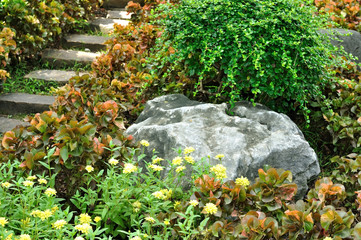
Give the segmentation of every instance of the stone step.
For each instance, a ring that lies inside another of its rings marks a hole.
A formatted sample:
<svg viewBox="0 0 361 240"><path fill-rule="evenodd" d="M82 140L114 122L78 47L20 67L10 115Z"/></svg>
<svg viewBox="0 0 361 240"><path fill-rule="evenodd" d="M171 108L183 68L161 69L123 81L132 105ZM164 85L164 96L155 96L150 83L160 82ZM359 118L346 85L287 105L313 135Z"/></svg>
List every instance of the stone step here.
<svg viewBox="0 0 361 240"><path fill-rule="evenodd" d="M31 72L24 76L24 78L29 79L36 79L46 81L51 81L56 82L60 85L63 85L67 83L69 79L75 76L81 76L87 74L89 74L89 72L78 72L78 73L74 71L56 70L51 70L44 69L40 70L36 70Z"/></svg>
<svg viewBox="0 0 361 240"><path fill-rule="evenodd" d="M103 6L106 8L125 8L127 5L129 1L130 0L106 0L103 2ZM144 2L143 0L141 1L135 0L132 2Z"/></svg>
<svg viewBox="0 0 361 240"><path fill-rule="evenodd" d="M66 36L62 45L63 47L68 49L71 48L86 48L92 51L93 52L101 51L102 50L106 50L106 44L103 43L109 39L111 38L109 37L97 36L81 34L72 34L67 36Z"/></svg>
<svg viewBox="0 0 361 240"><path fill-rule="evenodd" d="M114 19L131 19L131 15L129 14L128 13L124 8L116 8L118 9L113 9L106 11L108 12L107 14L107 18Z"/></svg>
<svg viewBox="0 0 361 240"><path fill-rule="evenodd" d="M118 19L103 18L99 18L90 22L90 25L92 29L96 31L100 31L105 34L109 34L114 28L114 24L116 23L124 26L128 25L129 21L130 20Z"/></svg>
<svg viewBox="0 0 361 240"><path fill-rule="evenodd" d="M36 95L23 93L10 93L1 95L0 96L0 113L10 115L23 113L25 114L42 112L48 110L50 105L52 105L56 98L53 96Z"/></svg>
<svg viewBox="0 0 361 240"><path fill-rule="evenodd" d="M3 117L0 116L0 133L4 133L13 129L17 126L21 125L26 126L30 125L29 124L29 123L16 119L14 119Z"/></svg>
<svg viewBox="0 0 361 240"><path fill-rule="evenodd" d="M100 56L100 53L87 52L83 51L68 50L58 49L45 49L43 52L42 59L44 62L48 62L53 65L57 67L69 66L73 66L77 63L83 66L91 64L96 57Z"/></svg>

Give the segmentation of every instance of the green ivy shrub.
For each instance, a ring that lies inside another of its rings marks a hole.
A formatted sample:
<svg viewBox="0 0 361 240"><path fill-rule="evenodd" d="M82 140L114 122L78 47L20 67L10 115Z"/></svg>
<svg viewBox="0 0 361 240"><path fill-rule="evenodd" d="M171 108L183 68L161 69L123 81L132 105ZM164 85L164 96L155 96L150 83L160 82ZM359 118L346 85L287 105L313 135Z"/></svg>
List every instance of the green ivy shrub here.
<svg viewBox="0 0 361 240"><path fill-rule="evenodd" d="M326 19L321 16L314 15L316 8L302 4L299 0L252 1L238 0L185 0L175 7L166 8L168 16L162 23L165 27L159 53L156 58L159 62L156 67L163 83L170 85L177 81L185 88L193 87L193 95L216 102L225 101L232 103L241 99L246 99L263 103L276 110L305 109L310 98L322 95L321 90L332 74L325 68L333 62L330 55L334 50L325 37L318 34L317 30L326 24ZM180 83L183 73L187 76ZM188 78L194 80L190 82Z"/></svg>

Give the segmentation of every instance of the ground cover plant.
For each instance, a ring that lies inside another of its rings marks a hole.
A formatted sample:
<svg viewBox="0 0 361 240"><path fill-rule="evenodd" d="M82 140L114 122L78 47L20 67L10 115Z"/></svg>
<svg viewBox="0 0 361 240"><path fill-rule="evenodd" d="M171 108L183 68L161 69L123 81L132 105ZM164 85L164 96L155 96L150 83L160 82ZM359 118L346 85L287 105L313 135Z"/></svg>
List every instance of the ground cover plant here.
<svg viewBox="0 0 361 240"><path fill-rule="evenodd" d="M4 134L1 140L0 154L2 179L0 192L6 200L1 202L0 207L6 209L0 217L0 230L3 238L14 239L53 239L65 237L69 239L166 239L199 239L361 239L359 164L361 157L356 153L343 157L348 145L356 152L358 145L358 74L352 64L348 66L328 66L325 80L324 100L313 104L310 124L324 116L324 126L332 132L335 139L330 151L335 157L328 161L333 171L326 172L324 177L317 180L305 198L296 201L297 186L292 181L292 174L288 171L270 168L260 169L258 178L252 182L241 176L233 181L225 181L226 171L222 164L223 153L213 157L219 159L219 164L210 167L192 158L193 147L176 150L179 156L173 159L163 160L154 154L151 163L143 162L142 148L151 147L147 141L135 142L132 137L122 135L125 128L135 120L147 100L164 93L182 92L191 95L195 89L197 78L189 72L189 63L168 61L180 51L170 42L156 42L162 36L167 39L167 29L155 21L167 16L166 11L183 13L176 2L167 3L151 0L143 6L130 2L127 9L132 12L132 23L125 27L115 26L115 39L110 41L109 51L93 63L93 75L72 78L67 85L58 89L56 101L50 110L27 118L31 127L20 127ZM189 191L181 191L183 173L193 170ZM201 79L218 75L216 63ZM221 96L205 96L209 93L195 94L194 99L203 100ZM297 99L287 99L287 103L297 107L301 106ZM184 1L197 9L206 10L208 6L192 5L193 1ZM231 1L222 1L224 9L233 7ZM194 51L188 58L199 57L200 52ZM283 1L277 1L276 7L284 8ZM202 23L207 22L200 13L198 20ZM19 207L6 208L17 201ZM160 57L167 60L158 66ZM286 19L276 14L278 21ZM161 171L171 171L162 176ZM52 210L54 204L60 209ZM297 21L295 16L286 15ZM210 52L216 56L218 51ZM339 150L345 144L345 150Z"/></svg>

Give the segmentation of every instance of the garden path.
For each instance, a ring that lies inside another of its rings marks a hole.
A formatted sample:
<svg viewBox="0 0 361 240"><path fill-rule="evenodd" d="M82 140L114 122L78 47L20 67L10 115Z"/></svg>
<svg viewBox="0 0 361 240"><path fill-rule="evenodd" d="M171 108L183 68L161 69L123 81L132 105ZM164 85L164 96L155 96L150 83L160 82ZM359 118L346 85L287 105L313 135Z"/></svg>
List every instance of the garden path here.
<svg viewBox="0 0 361 240"><path fill-rule="evenodd" d="M107 16L104 18L97 18L90 22L90 26L94 32L102 32L101 36L96 35L76 34L71 34L65 37L60 49L44 49L42 56L42 62L48 62L54 69L44 69L30 72L23 78L30 78L45 81L52 81L56 82L60 85L66 84L71 77L84 74L88 72L82 72L59 70L65 66L75 69L75 65L89 66L96 57L100 55L102 51L106 50L106 46L104 42L111 37L110 33L113 29L114 22L123 25L128 24L130 17L124 9L120 8L107 9ZM54 96L35 95L31 94L17 93L11 93L0 95L0 113L5 115L0 116L0 134L13 129L16 125L26 124L25 122L15 119L10 118L11 115L28 114L41 112L49 110L49 106L54 102L55 98Z"/></svg>

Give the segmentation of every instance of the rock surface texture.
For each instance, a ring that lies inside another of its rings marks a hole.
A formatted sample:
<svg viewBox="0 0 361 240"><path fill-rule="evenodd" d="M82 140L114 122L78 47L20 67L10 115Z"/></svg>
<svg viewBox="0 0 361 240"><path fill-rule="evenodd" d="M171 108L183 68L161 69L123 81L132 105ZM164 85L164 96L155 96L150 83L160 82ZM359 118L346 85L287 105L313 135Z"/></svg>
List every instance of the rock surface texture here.
<svg viewBox="0 0 361 240"><path fill-rule="evenodd" d="M339 47L339 46L343 46L344 50L348 53L351 53L353 56L358 58L357 63L361 63L361 35L359 32L352 30L340 29L332 28L334 29L324 30L326 29L319 30L319 32L325 34L330 35L328 36L332 35L337 39L335 40L331 40L332 45ZM337 41L340 40L342 41Z"/></svg>
<svg viewBox="0 0 361 240"><path fill-rule="evenodd" d="M146 139L150 142L147 155L151 156L153 148L158 152L158 156L170 160L176 156L175 148L193 146L196 150L192 155L196 160L211 155L210 164L220 163L214 157L218 154L225 154L222 164L227 168L228 179L234 179L241 176L246 176L253 181L258 175L258 169L266 165L292 171L294 182L298 184L298 197L303 196L307 190L307 181L316 177L320 172L319 164L315 152L304 138L303 134L297 127L286 115L277 113L257 104L256 108L247 102L237 103L233 111L235 115L231 116L226 113L228 109L227 104L209 104L192 101L182 95L175 94L159 97L148 102L144 110L134 124L127 129L126 134L134 136L136 140Z"/></svg>

